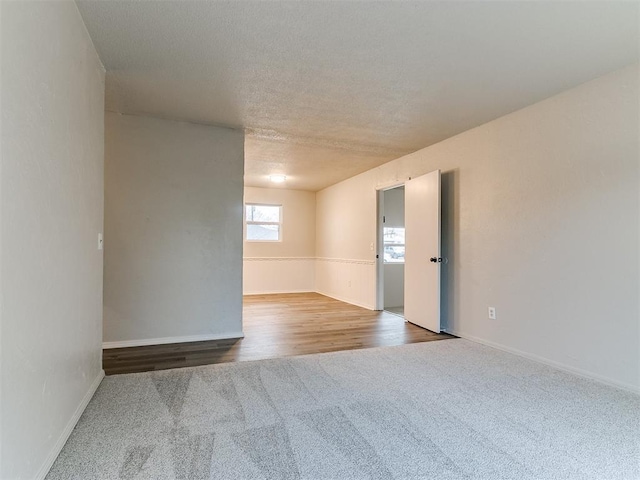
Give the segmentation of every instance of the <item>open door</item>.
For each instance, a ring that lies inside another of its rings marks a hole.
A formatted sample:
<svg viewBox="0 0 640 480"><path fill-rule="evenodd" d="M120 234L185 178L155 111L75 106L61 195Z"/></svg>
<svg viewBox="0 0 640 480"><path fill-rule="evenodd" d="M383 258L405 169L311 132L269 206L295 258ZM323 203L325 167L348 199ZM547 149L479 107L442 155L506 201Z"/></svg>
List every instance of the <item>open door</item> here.
<svg viewBox="0 0 640 480"><path fill-rule="evenodd" d="M437 333L440 333L440 305L441 233L441 200L440 169L428 174L409 180L405 184L405 295L404 316L407 321Z"/></svg>

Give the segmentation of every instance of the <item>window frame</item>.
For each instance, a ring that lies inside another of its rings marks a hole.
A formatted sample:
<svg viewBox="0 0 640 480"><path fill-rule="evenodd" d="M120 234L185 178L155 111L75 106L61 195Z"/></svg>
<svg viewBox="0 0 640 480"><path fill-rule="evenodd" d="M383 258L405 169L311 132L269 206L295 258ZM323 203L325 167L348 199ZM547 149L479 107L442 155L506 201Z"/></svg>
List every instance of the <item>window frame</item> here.
<svg viewBox="0 0 640 480"><path fill-rule="evenodd" d="M278 243L283 241L283 204L275 204L251 202L245 202L243 209L243 236L245 242L266 243ZM279 211L279 222L251 221L247 220L247 208L248 206L278 207ZM247 225L278 225L278 239L274 240L262 239L249 239Z"/></svg>

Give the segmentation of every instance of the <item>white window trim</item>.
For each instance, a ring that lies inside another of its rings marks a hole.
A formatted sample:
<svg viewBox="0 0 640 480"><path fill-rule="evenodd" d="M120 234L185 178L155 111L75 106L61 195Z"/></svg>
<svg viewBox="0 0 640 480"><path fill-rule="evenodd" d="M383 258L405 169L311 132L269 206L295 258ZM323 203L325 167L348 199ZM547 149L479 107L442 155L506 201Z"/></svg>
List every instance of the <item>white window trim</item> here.
<svg viewBox="0 0 640 480"><path fill-rule="evenodd" d="M243 211L243 236L245 242L256 243L277 243L282 242L283 236L283 209L282 204L272 204L264 203L248 202L244 204ZM256 206L279 207L279 222L251 221L247 220L247 206ZM270 240L248 239L247 236L247 225L279 225L279 238L276 240Z"/></svg>

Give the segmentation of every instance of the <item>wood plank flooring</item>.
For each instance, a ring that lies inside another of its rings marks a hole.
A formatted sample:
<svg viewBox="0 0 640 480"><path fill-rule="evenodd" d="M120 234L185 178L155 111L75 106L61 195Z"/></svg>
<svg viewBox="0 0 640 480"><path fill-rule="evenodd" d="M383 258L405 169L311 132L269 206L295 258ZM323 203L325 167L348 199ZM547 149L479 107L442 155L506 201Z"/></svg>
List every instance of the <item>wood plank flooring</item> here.
<svg viewBox="0 0 640 480"><path fill-rule="evenodd" d="M316 293L299 294L253 295L244 297L243 318L243 328L246 338L227 340L183 343L103 350L103 367L107 375L148 371L208 364L243 361L383 346L389 346L454 338L446 334L436 334L406 322L401 317L385 312L371 311L332 299Z"/></svg>

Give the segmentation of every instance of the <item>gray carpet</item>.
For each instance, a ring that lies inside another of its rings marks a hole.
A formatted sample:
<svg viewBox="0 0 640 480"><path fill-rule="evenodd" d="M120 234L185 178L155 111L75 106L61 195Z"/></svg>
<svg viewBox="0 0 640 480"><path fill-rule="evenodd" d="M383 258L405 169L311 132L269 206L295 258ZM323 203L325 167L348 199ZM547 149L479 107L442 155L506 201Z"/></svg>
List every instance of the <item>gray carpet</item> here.
<svg viewBox="0 0 640 480"><path fill-rule="evenodd" d="M500 479L537 480L554 479L640 479L640 397L549 368L510 354L459 339L400 346L108 377L103 382L46 479L323 479Z"/></svg>

